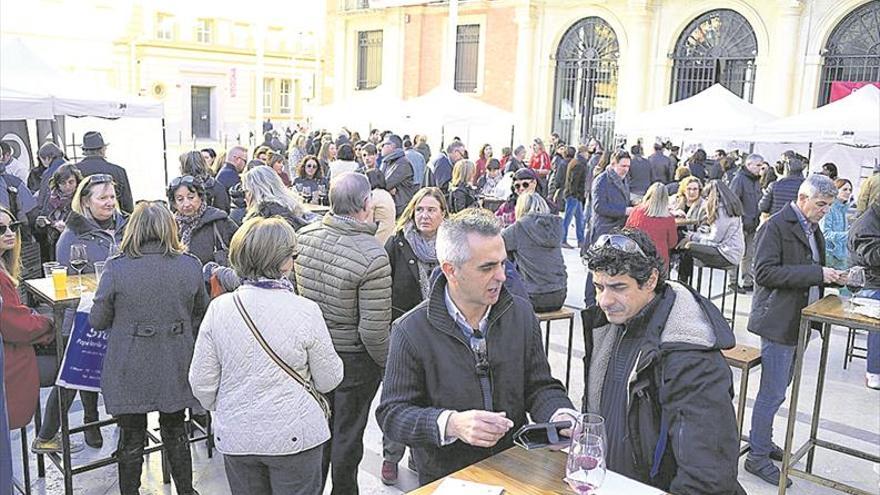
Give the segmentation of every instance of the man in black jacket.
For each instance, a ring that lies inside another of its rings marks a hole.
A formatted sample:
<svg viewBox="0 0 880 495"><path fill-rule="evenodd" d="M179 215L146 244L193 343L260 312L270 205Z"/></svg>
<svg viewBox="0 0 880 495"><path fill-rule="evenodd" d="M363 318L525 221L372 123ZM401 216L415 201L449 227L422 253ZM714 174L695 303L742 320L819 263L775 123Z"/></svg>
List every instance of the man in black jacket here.
<svg viewBox="0 0 880 495"><path fill-rule="evenodd" d="M392 196L395 202L396 216L400 215L406 207L418 188L413 182L414 170L410 161L406 158L401 138L394 134L389 134L384 139L380 149L383 159L380 167L385 176L386 188Z"/></svg>
<svg viewBox="0 0 880 495"><path fill-rule="evenodd" d="M735 338L725 319L710 301L687 286L667 280L663 261L649 237L638 229L624 228L599 237L584 255L596 287L598 305L583 311L585 352L585 383L583 411L601 414L605 419L607 438L606 462L609 469L674 494L712 493L717 494L744 494L737 481L738 437L732 398L732 375L721 351L735 346Z"/></svg>
<svg viewBox="0 0 880 495"><path fill-rule="evenodd" d="M760 227L756 235L755 278L756 285L748 325L749 331L760 336L762 365L760 386L752 413L750 438L751 448L744 466L747 471L774 485L779 483L780 471L770 460L782 461L782 451L772 440L773 419L784 399L793 375L793 364L802 309L820 298L823 284L843 281L842 274L832 268L825 267L825 242L818 223L829 210L837 195L837 190L829 177L815 173L803 181L797 193L797 199L785 206Z"/></svg>
<svg viewBox="0 0 880 495"><path fill-rule="evenodd" d="M117 199L120 209L129 214L133 211L134 204L127 173L121 166L108 162L105 158L106 146L110 143L105 143L101 134L95 131L88 131L83 136L82 149L84 158L76 164L83 177L98 174L107 174L113 177L116 188Z"/></svg>
<svg viewBox="0 0 880 495"><path fill-rule="evenodd" d="M750 292L753 288L754 279L752 269L752 263L755 252L755 234L760 221L760 213L758 209L758 204L761 198L760 171L764 158L758 154L750 154L747 158L744 165L737 173L731 182L730 187L732 191L740 200L743 206L743 212L742 219L745 249L743 258L740 263L740 272L742 279L742 286L738 285L738 280L731 281L731 288L742 293Z"/></svg>
<svg viewBox="0 0 880 495"><path fill-rule="evenodd" d="M572 405L561 383L552 376L542 345L540 328L528 300L512 295L504 288L506 251L497 220L488 210L469 208L443 222L437 235L436 248L442 274L435 282L429 298L394 322L381 400L376 416L383 433L392 440L409 445L413 451L422 485L512 447L514 433L527 422L526 412L537 422L564 420L572 413Z"/></svg>

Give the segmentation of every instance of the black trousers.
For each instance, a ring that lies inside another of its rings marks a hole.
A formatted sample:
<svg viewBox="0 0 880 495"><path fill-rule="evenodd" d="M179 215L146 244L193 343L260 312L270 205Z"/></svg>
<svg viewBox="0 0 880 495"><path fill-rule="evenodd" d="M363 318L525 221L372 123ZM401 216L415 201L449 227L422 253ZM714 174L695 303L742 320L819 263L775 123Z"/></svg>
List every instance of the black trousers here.
<svg viewBox="0 0 880 495"><path fill-rule="evenodd" d="M324 449L322 471L325 484L329 467L331 471L332 495L358 494L357 475L360 462L363 456L363 437L369 414L371 404L377 392L382 376L382 370L366 352L350 353L339 352L344 366L344 377L340 385L331 393L327 395L333 412L331 420L331 439Z"/></svg>

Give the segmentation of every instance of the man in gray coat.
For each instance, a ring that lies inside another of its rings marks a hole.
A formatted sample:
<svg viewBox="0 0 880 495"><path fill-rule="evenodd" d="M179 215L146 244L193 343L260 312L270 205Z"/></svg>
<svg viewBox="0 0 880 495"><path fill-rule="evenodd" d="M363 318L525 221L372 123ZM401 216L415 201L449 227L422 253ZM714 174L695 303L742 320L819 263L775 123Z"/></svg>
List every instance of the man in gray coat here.
<svg viewBox="0 0 880 495"><path fill-rule="evenodd" d="M642 155L642 146L637 144L631 147L632 158L628 177L631 195L632 199L641 199L646 193L652 182L652 171L650 163Z"/></svg>
<svg viewBox="0 0 880 495"><path fill-rule="evenodd" d="M374 235L377 227L373 220L370 183L364 174L346 172L334 177L329 187L330 211L320 223L313 223L298 232L299 252L295 261L295 270L299 293L320 306L335 348L343 362L344 378L338 388L328 396L333 412L331 423L331 443L324 448L324 478L326 482L327 468L332 465L332 494L358 494L357 479L358 467L363 455L363 436L371 403L377 392L384 369L388 350L391 315L391 270L387 253Z"/></svg>

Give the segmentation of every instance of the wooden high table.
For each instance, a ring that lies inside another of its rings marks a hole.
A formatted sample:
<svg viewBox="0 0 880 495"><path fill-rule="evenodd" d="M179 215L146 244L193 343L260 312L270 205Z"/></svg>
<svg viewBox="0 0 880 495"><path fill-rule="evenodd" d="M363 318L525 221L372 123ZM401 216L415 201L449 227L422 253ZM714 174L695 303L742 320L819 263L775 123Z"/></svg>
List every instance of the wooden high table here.
<svg viewBox="0 0 880 495"><path fill-rule="evenodd" d="M504 495L542 495L571 494L575 493L564 480L567 455L563 452L543 449L529 451L518 447L513 447L508 450L458 471L446 477L504 487ZM640 483L608 470L600 492L634 495L650 495L663 494L661 490ZM408 493L412 495L428 495L433 494L445 477Z"/></svg>
<svg viewBox="0 0 880 495"><path fill-rule="evenodd" d="M788 475L798 477L843 492L859 495L871 495L871 493L812 473L815 450L820 447L880 464L880 456L867 452L863 452L850 447L819 439L817 435L820 416L830 338L831 324L871 332L880 332L880 320L844 311L843 302L838 296L828 295L803 309L800 324L794 364L794 375L789 410L780 480L778 491L779 495L784 495L786 491L786 480ZM817 387L811 418L810 435L806 443L793 452L793 443L804 356L812 322L821 323L821 354L818 372ZM807 454L806 470L799 470L792 466Z"/></svg>

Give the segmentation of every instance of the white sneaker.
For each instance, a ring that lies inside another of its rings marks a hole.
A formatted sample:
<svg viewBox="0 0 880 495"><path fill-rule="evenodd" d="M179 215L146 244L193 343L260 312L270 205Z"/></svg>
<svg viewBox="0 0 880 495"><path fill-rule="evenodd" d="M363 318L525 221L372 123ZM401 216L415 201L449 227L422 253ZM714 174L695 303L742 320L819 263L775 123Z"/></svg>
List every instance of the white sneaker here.
<svg viewBox="0 0 880 495"><path fill-rule="evenodd" d="M876 373L866 373L865 378L866 386L871 389L880 390L880 374Z"/></svg>

